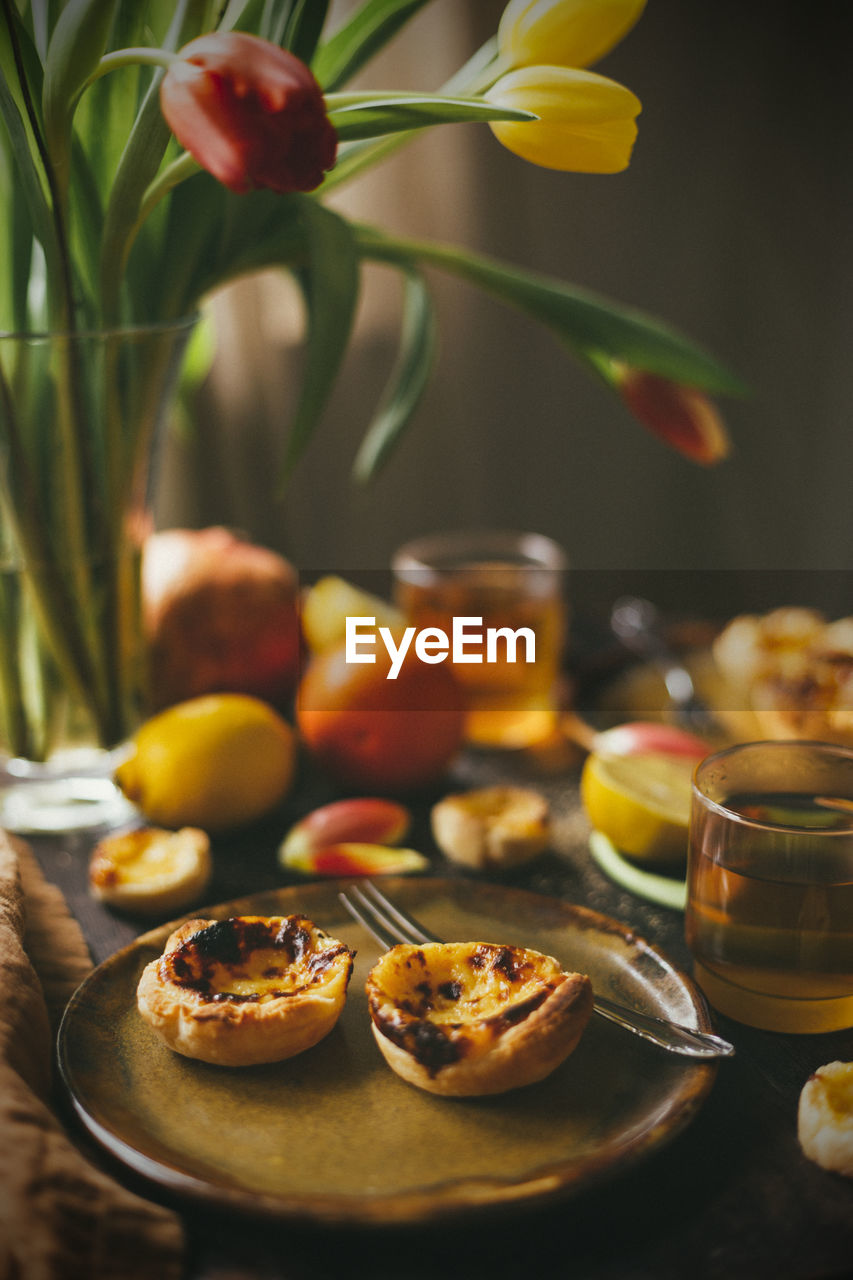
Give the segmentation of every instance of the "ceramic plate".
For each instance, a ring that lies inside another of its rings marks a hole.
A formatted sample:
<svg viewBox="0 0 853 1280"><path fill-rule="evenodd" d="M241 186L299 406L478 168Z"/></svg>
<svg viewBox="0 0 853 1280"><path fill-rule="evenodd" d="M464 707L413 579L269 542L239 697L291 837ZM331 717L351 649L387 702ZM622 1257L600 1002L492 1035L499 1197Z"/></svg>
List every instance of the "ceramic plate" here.
<svg viewBox="0 0 853 1280"><path fill-rule="evenodd" d="M400 1081L385 1065L370 1033L364 988L365 975L378 955L376 942L338 904L336 883L324 882L254 895L202 912L206 916L304 913L358 951L345 1011L333 1032L311 1051L276 1065L238 1069L220 1068L180 1057L166 1048L135 1010L135 988L145 963L161 952L171 925L148 933L98 967L71 999L60 1031L59 1054L63 1080L83 1124L114 1157L161 1186L206 1202L286 1218L342 1223L420 1222L568 1194L652 1151L690 1121L712 1084L715 1068L668 1055L594 1016L576 1052L545 1081L513 1093L478 1099L442 1099ZM690 981L625 925L559 900L467 880L383 879L383 888L443 937L524 945L555 955L569 969L587 972L601 995L693 1027L711 1029L704 1002Z"/></svg>

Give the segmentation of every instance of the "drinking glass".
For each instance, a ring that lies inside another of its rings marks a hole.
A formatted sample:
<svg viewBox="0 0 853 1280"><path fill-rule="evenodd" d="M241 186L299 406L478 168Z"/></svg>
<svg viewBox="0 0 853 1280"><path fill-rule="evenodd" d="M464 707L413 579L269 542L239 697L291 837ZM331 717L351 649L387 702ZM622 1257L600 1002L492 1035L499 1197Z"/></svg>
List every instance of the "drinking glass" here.
<svg viewBox="0 0 853 1280"><path fill-rule="evenodd" d="M513 643L498 633L490 662L485 641L480 648L481 660L452 663L467 702L466 737L472 744L492 748L519 748L534 745L552 737L556 727L557 687L567 623L565 593L566 556L557 544L543 535L496 530L481 532L454 532L437 534L407 543L392 559L396 603L418 629L437 628L451 638L454 618L482 619L482 632L517 632L523 627L535 635L535 653L532 661L523 636ZM468 644L465 650L476 655L478 647Z"/></svg>
<svg viewBox="0 0 853 1280"><path fill-rule="evenodd" d="M707 757L694 775L689 843L686 936L695 961L695 977L714 1007L738 1020L768 1030L809 1033L853 1027L853 749L820 742L778 741L741 744Z"/></svg>

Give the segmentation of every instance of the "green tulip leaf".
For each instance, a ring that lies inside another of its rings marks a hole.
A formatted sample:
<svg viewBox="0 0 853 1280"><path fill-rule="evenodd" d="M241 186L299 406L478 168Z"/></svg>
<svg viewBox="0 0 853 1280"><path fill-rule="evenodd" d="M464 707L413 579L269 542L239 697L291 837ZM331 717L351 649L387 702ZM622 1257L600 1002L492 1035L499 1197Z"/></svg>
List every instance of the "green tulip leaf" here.
<svg viewBox="0 0 853 1280"><path fill-rule="evenodd" d="M143 197L157 173L172 135L160 109L159 88L163 73L157 69L135 119L117 170L105 214L100 271L100 285L103 319L108 324L114 323L119 316L120 286L130 241L139 216ZM177 7L164 46L171 49L180 47L195 35L205 13L205 0L183 0Z"/></svg>
<svg viewBox="0 0 853 1280"><path fill-rule="evenodd" d="M72 256L78 267L78 287L80 294L79 302L85 301L91 307L95 307L96 301L91 292L92 283L97 280L100 250L100 238L103 226L103 211L97 183L92 167L79 139L75 136L72 140L72 179L69 191L70 225Z"/></svg>
<svg viewBox="0 0 853 1280"><path fill-rule="evenodd" d="M59 259L55 225L49 204L47 182L33 128L41 123L29 117L19 75L19 64L29 70L30 60L27 55L28 36L16 14L10 15L5 6L0 22L0 119L5 127L8 144L8 157L24 196L31 220L33 233L41 244L47 260L49 272L56 274ZM38 87L28 73L27 86L30 104L35 111L34 93Z"/></svg>
<svg viewBox="0 0 853 1280"><path fill-rule="evenodd" d="M4 133L0 129L0 195L3 201L2 213L0 213L0 251L3 261L10 264L10 269L0 274L0 328L10 331L20 331L28 329L27 300L33 241L32 227L28 217L28 210L21 184L15 181L14 165Z"/></svg>
<svg viewBox="0 0 853 1280"><path fill-rule="evenodd" d="M200 172L170 192L168 218L164 227L161 270L155 279L148 278L148 293L144 292L147 261L144 251L130 257L138 296L147 298L151 317L175 318L195 311L208 293L236 278L267 268L297 265L305 256L305 235L300 222L302 197L281 195L261 190L244 195L231 193L206 172Z"/></svg>
<svg viewBox="0 0 853 1280"><path fill-rule="evenodd" d="M311 63L318 45L329 8L329 0L290 0L286 22L281 27L281 33L271 37L307 64Z"/></svg>
<svg viewBox="0 0 853 1280"><path fill-rule="evenodd" d="M71 159L71 121L78 97L88 78L95 69L106 47L116 0L70 0L59 17L50 39L45 64L42 102L43 106L45 141L60 189L64 193L68 184Z"/></svg>
<svg viewBox="0 0 853 1280"><path fill-rule="evenodd" d="M310 63L321 35L329 7L329 0L228 0L218 24L219 31L239 30L253 34L289 50L306 63Z"/></svg>
<svg viewBox="0 0 853 1280"><path fill-rule="evenodd" d="M113 323L118 319L121 281L131 234L139 215L143 195L155 177L167 148L171 134L161 112L159 102L159 84L163 74L158 69L146 94L125 147L115 176L106 210L102 242L100 268L101 302L105 323Z"/></svg>
<svg viewBox="0 0 853 1280"><path fill-rule="evenodd" d="M264 37L267 28L266 17L268 5L266 0L228 0L216 29L225 33L234 30L246 31ZM287 0L288 8L293 0Z"/></svg>
<svg viewBox="0 0 853 1280"><path fill-rule="evenodd" d="M34 44L42 63L46 57L51 34L62 11L63 0L43 0L43 3L36 3L29 6Z"/></svg>
<svg viewBox="0 0 853 1280"><path fill-rule="evenodd" d="M301 396L291 427L284 458L281 481L284 486L308 444L327 402L347 348L354 319L360 284L360 264L350 223L310 198L299 198L299 224L304 237L305 260L296 276L304 295L307 317L307 343Z"/></svg>
<svg viewBox="0 0 853 1280"><path fill-rule="evenodd" d="M33 126L40 130L43 126L41 106L44 72L42 62L32 36L11 0L3 0L0 4L0 75L20 114L26 121L31 149L36 150L37 144Z"/></svg>
<svg viewBox="0 0 853 1280"><path fill-rule="evenodd" d="M326 100L330 119L341 141L352 141L441 124L479 122L494 120L530 121L537 118L530 113L502 107L475 98L399 93L384 94L362 93L342 95L328 95Z"/></svg>
<svg viewBox="0 0 853 1280"><path fill-rule="evenodd" d="M142 98L154 75L153 68L146 66L127 66L92 82L81 96L74 118L75 135L85 151L94 177L101 192L106 195L110 188L125 146L132 131ZM151 44L151 34L144 19L150 18L150 6L119 4L108 45L115 49Z"/></svg>
<svg viewBox="0 0 853 1280"><path fill-rule="evenodd" d="M595 294L542 275L507 266L486 257L453 246L391 237L374 228L359 226L356 233L361 254L381 261L400 262L418 261L444 269L464 279L544 324L586 363L599 366L602 361L615 360L706 391L737 395L745 394L744 384L709 354L661 322L637 310L615 304Z"/></svg>
<svg viewBox="0 0 853 1280"><path fill-rule="evenodd" d="M326 90L331 91L348 82L429 0L366 0L344 26L321 45L313 61L312 68L319 82Z"/></svg>
<svg viewBox="0 0 853 1280"><path fill-rule="evenodd" d="M414 267L404 268L405 284L399 352L386 389L375 416L363 440L354 463L353 476L359 483L371 480L387 462L419 404L430 377L437 344L437 324L431 297L425 279Z"/></svg>

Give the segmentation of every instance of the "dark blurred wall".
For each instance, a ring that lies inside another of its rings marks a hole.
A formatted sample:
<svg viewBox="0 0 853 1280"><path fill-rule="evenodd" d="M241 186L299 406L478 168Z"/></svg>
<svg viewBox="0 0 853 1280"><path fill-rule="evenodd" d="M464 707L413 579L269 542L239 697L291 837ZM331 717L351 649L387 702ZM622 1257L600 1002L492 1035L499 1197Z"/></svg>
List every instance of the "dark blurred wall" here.
<svg viewBox="0 0 853 1280"><path fill-rule="evenodd" d="M484 126L445 127L421 138L338 200L340 207L405 233L451 240L565 278L661 316L712 350L751 386L750 398L721 404L735 444L731 458L713 470L697 469L651 438L537 326L452 279L432 274L441 317L441 352L432 385L405 440L381 477L366 491L350 485L348 470L393 354L398 298L396 277L369 270L358 332L328 413L284 500L276 499L274 481L299 372L296 296L278 276L240 285L215 304L221 357L197 405L196 436L170 445L160 513L161 524L231 523L311 569L381 568L402 539L438 528L487 524L537 529L561 541L577 569L619 573L634 570L805 570L819 587L832 570L853 569L853 430L853 258L851 180L853 81L849 3L818 0L812 5L726 0L651 0L639 26L596 68L633 88L644 105L633 163L625 174L607 177L541 171L504 152ZM495 28L503 5L486 0L435 0L370 70L369 85L433 89ZM710 572L693 581L725 612L733 577Z"/></svg>

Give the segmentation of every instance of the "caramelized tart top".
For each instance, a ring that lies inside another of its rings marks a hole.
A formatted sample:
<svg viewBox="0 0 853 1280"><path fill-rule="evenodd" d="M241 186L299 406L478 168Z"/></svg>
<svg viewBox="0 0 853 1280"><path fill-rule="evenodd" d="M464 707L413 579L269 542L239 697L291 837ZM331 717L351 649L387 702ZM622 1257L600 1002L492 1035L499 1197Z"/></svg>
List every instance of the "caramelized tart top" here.
<svg viewBox="0 0 853 1280"><path fill-rule="evenodd" d="M205 1001L239 1003L263 1003L280 998L291 997L321 987L343 964L351 971L354 955L344 944L326 934L304 916L293 915L285 917L240 916L217 921L192 921L181 930L182 938L162 956L159 962L159 978Z"/></svg>
<svg viewBox="0 0 853 1280"><path fill-rule="evenodd" d="M369 1012L378 1031L432 1073L467 1056L484 1054L503 1034L529 1018L568 977L555 958L520 947L477 942L396 946L382 957L367 978Z"/></svg>

